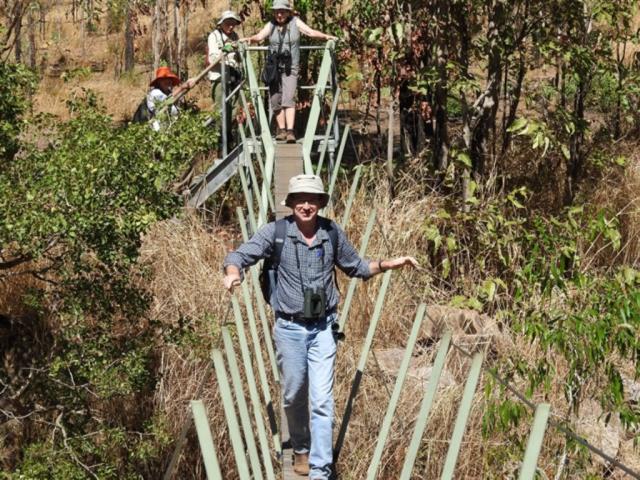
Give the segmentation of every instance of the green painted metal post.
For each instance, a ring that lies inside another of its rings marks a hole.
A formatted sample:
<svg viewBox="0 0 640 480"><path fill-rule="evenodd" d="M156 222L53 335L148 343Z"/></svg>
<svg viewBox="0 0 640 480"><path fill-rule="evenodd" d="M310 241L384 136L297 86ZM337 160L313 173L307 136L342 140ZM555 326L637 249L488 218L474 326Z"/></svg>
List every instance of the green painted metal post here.
<svg viewBox="0 0 640 480"><path fill-rule="evenodd" d="M248 186L247 178L242 166L239 166L238 171L240 176L242 188L247 206L248 212L248 216L252 231L254 232L257 231L258 226L258 222L255 215L253 207L253 203L251 197Z"/></svg>
<svg viewBox="0 0 640 480"><path fill-rule="evenodd" d="M268 203L268 197L271 187L274 168L275 150L274 142L269 127L269 120L265 111L255 70L249 54L247 52L243 44L239 50L245 61L245 67L251 95L254 107L257 111L257 115L260 123L260 135L265 153L265 159L264 172L261 196L259 200L262 204L266 211ZM258 226L262 226L261 222Z"/></svg>
<svg viewBox="0 0 640 480"><path fill-rule="evenodd" d="M205 407L202 400L193 400L190 402L195 424L201 452L203 456L203 462L205 466L206 475L208 480L222 480L222 476L219 463L214 445Z"/></svg>
<svg viewBox="0 0 640 480"><path fill-rule="evenodd" d="M318 165L316 171L316 175L320 176L324 161L324 159L328 145L328 140L330 136L332 130L334 126L334 121L338 103L341 91L342 90L338 87L334 93L330 115L327 123L322 145L318 161Z"/></svg>
<svg viewBox="0 0 640 480"><path fill-rule="evenodd" d="M355 168L355 172L347 201L341 222L339 223L344 230L349 219L353 202L356 196L362 171L362 165L359 165Z"/></svg>
<svg viewBox="0 0 640 480"><path fill-rule="evenodd" d="M246 445L253 478L258 479L263 479L262 470L253 432L247 404L244 395L243 385L235 355L235 351L233 347L231 336L227 327L222 327L222 335L228 367L231 377L231 382L237 405L240 418L240 422Z"/></svg>
<svg viewBox="0 0 640 480"><path fill-rule="evenodd" d="M326 44L319 72L313 99L307 123L307 127L305 133L302 146L304 165L304 172L307 174L313 174L314 173L311 161L311 153L317 125L321 110L321 100L323 97L331 74L332 56L331 52L334 47L334 40L329 40Z"/></svg>
<svg viewBox="0 0 640 480"><path fill-rule="evenodd" d="M237 297L233 294L232 299L232 306L240 347L242 357L252 406L254 413L254 419L258 428L266 430L262 416L261 401L259 396L248 344L246 332L244 328L241 310ZM273 405L267 405L267 413L269 418L273 441L275 450L280 457L281 454L281 446L280 439L274 414ZM269 449L268 445L263 444L261 439L261 450L264 452Z"/></svg>
<svg viewBox="0 0 640 480"><path fill-rule="evenodd" d="M231 390L225 368L222 352L218 349L214 349L211 354L215 370L222 401L235 459L238 468L238 472L241 480L249 480L251 477L246 460L244 452L244 447L240 430L234 407Z"/></svg>
<svg viewBox="0 0 640 480"><path fill-rule="evenodd" d="M436 394L439 381L445 362L448 350L451 340L451 332L446 332L444 336L441 340L437 355L430 376L425 395L421 404L413 434L407 452L400 477L400 480L410 480L412 472L418 452L427 423L431 407Z"/></svg>
<svg viewBox="0 0 640 480"><path fill-rule="evenodd" d="M249 329L253 345L258 374L262 388L265 405L270 405L272 401L269 388L269 384L264 363L262 356L262 352L253 309L250 293L248 287L247 282L242 282L241 287L249 325Z"/></svg>
<svg viewBox="0 0 640 480"><path fill-rule="evenodd" d="M367 479L374 480L376 476L380 463L387 438L390 431L392 422L409 366L417 339L425 314L426 308L426 304L420 304L418 309L416 315L402 361L398 373L395 385L379 434L375 450L367 474Z"/></svg>
<svg viewBox="0 0 640 480"><path fill-rule="evenodd" d="M360 357L343 417L334 450L334 463L337 463L346 435L347 430L353 408L353 404L357 395L366 364L367 358L373 342L373 338L381 315L385 297L389 284L392 270L389 270L384 273L381 287L378 293L377 300L364 344L362 348Z"/></svg>
<svg viewBox="0 0 640 480"><path fill-rule="evenodd" d="M253 192L254 198L260 198L260 188L255 171L248 152L246 146L248 143L244 132L242 128L239 128L241 138L245 147L244 154L248 161L246 161L246 165L249 172L249 178L251 181L251 187ZM261 202L258 202L259 221L262 224L266 223L267 214L267 210L265 210ZM268 208L273 208L273 202L272 195L268 194Z"/></svg>
<svg viewBox="0 0 640 480"><path fill-rule="evenodd" d="M470 411L471 411L474 393L480 376L483 357L481 353L476 353L473 358L469 376L465 385L463 396L454 427L454 429L444 466L441 478L443 480L450 480L454 477L455 467L460 448Z"/></svg>
<svg viewBox="0 0 640 480"><path fill-rule="evenodd" d="M242 106L246 116L246 122L248 125L251 137L258 162L258 166L260 170L261 176L265 176L265 171L264 162L261 149L259 147L255 130L246 98L244 91L240 90L240 95Z"/></svg>
<svg viewBox="0 0 640 480"><path fill-rule="evenodd" d="M253 345L258 373L262 389L265 408L267 413L274 438L274 442L278 442L276 448L279 452L279 436L275 411L264 364L260 342L254 315L253 308L247 282L241 284L249 325L249 329Z"/></svg>
<svg viewBox="0 0 640 480"><path fill-rule="evenodd" d="M333 170L328 189L328 193L330 197L332 196L341 163L342 158L346 142L346 139L349 133L350 125L346 125L343 134Z"/></svg>
<svg viewBox="0 0 640 480"><path fill-rule="evenodd" d="M534 480L536 471L536 467L544 436L550 411L550 404L539 404L536 409L532 429L528 441L523 462L521 468L519 476L519 480Z"/></svg>
<svg viewBox="0 0 640 480"><path fill-rule="evenodd" d="M271 331L267 317L265 301L259 286L259 266L255 265L250 268L250 273L256 301L258 308L258 312L263 330L263 334L270 362L273 378L276 383L281 383L271 336ZM241 208L237 207L237 213L244 242L249 240L245 219Z"/></svg>
<svg viewBox="0 0 640 480"><path fill-rule="evenodd" d="M339 331L343 332L347 321L353 296L359 279L353 278L350 281L349 287L342 307L340 312L339 325ZM361 243L359 254L362 258L365 255L374 225L375 225L376 211L372 209L369 218Z"/></svg>

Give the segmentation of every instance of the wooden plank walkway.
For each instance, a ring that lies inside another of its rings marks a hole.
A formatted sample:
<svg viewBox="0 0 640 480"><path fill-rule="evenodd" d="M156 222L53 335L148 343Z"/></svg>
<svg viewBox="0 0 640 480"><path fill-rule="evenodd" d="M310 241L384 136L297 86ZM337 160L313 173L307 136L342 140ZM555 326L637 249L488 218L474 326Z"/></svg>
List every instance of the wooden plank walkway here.
<svg viewBox="0 0 640 480"><path fill-rule="evenodd" d="M276 219L283 218L291 213L291 209L285 206L279 204L286 197L289 179L294 176L303 173L303 168L302 145L298 143L293 144L281 143L277 143L275 153L274 188L274 198L276 210Z"/></svg>
<svg viewBox="0 0 640 480"><path fill-rule="evenodd" d="M294 176L303 173L303 168L302 146L300 143L290 144L280 142L276 144L274 178L274 198L276 210L276 218L278 219L291 214L291 209L279 204L287 195L289 179ZM299 480L303 478L294 473L293 468L293 451L290 445L288 428L285 414L281 406L280 411L280 437L283 443L282 466L282 480ZM284 404L281 400L280 405Z"/></svg>

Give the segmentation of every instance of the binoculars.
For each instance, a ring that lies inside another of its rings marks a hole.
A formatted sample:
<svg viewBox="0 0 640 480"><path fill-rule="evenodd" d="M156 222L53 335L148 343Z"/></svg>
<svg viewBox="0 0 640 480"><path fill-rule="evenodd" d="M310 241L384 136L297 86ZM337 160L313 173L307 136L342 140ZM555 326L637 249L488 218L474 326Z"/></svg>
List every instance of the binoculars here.
<svg viewBox="0 0 640 480"><path fill-rule="evenodd" d="M326 315L326 293L324 288L319 287L315 288L304 288L303 318L307 319L315 319L320 317Z"/></svg>

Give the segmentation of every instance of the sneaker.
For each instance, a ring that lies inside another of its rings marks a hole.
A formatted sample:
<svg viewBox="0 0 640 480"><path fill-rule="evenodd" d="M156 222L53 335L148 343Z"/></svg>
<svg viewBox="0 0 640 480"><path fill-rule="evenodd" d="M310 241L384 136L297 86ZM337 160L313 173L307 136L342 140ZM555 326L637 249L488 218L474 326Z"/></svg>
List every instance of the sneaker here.
<svg viewBox="0 0 640 480"><path fill-rule="evenodd" d="M296 139L295 135L294 130L290 129L288 130L286 130L286 142L289 143L296 143Z"/></svg>
<svg viewBox="0 0 640 480"><path fill-rule="evenodd" d="M293 469L295 473L301 476L308 476L310 471L309 464L309 453L302 453L300 454L294 453Z"/></svg>
<svg viewBox="0 0 640 480"><path fill-rule="evenodd" d="M277 128L276 135L275 137L276 141L285 141L287 138L287 130L279 128Z"/></svg>

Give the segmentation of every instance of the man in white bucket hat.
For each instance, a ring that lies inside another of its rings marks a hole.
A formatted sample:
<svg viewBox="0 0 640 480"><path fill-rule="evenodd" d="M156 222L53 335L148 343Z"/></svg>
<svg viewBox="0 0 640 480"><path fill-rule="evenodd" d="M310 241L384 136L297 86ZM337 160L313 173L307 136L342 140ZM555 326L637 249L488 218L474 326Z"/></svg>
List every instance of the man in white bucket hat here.
<svg viewBox="0 0 640 480"><path fill-rule="evenodd" d="M216 65L208 74L209 79L212 83L211 94L216 109L221 111L223 99L223 93L228 96L239 84L243 78L240 58L236 50L231 50L224 56L225 78L225 84L223 89L222 69L221 64ZM241 17L231 10L225 10L217 21L216 28L209 35L207 41L207 60L209 64L215 62L225 47L238 43L239 37L235 30L242 22ZM233 112L239 96L235 95L229 102L226 109L227 141L230 148L235 139L232 131L232 118ZM220 147L222 144L222 138L220 138Z"/></svg>
<svg viewBox="0 0 640 480"><path fill-rule="evenodd" d="M243 280L243 270L263 259L272 264L275 273L270 298L270 303L276 319L274 337L283 392L284 404L294 455L294 472L314 480L325 480L331 477L333 460L332 441L334 404L333 391L336 343L332 328L337 322L338 291L334 282L334 268L339 267L347 276L367 279L386 270L418 265L414 257L400 257L390 260L368 260L361 258L342 230L336 223L318 215L319 210L328 204L329 196L324 190L322 180L316 175L297 175L290 179L287 196L283 203L294 211L292 215L266 225L257 231L250 240L226 256L224 263L224 287L231 292Z"/></svg>

